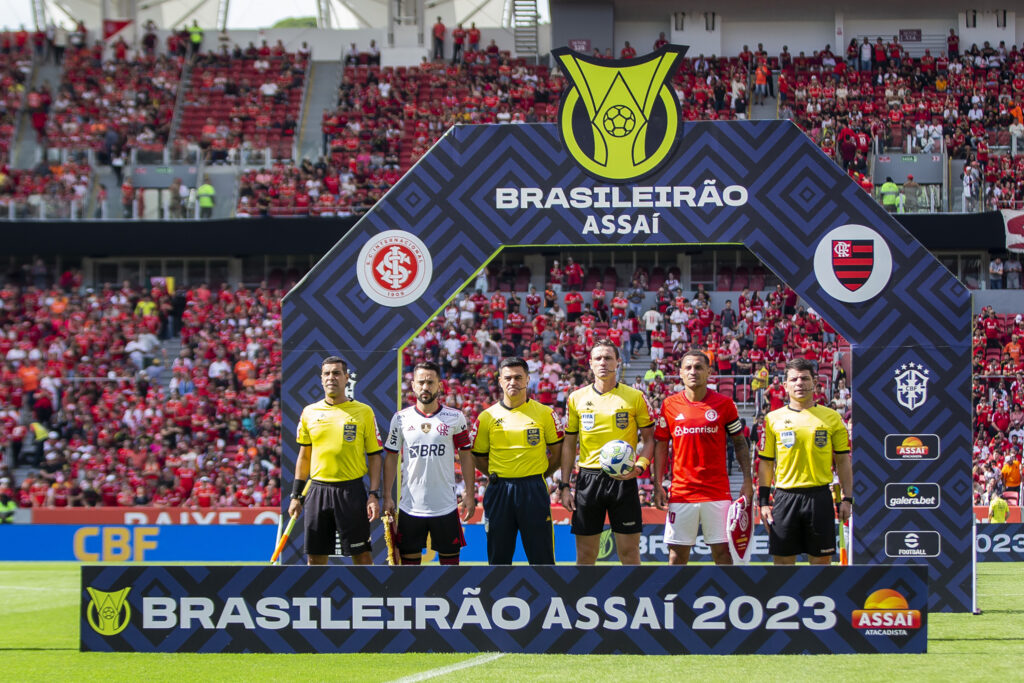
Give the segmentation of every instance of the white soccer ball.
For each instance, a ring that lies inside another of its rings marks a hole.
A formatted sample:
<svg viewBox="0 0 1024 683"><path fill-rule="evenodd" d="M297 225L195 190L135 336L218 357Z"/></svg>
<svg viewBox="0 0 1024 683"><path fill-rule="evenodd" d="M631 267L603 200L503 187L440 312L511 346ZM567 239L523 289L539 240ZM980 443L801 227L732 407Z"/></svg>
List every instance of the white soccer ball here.
<svg viewBox="0 0 1024 683"><path fill-rule="evenodd" d="M616 476L627 474L633 469L636 459L636 454L633 447L627 442L622 440L616 440L606 443L602 448L599 455L600 466L605 473L611 476Z"/></svg>

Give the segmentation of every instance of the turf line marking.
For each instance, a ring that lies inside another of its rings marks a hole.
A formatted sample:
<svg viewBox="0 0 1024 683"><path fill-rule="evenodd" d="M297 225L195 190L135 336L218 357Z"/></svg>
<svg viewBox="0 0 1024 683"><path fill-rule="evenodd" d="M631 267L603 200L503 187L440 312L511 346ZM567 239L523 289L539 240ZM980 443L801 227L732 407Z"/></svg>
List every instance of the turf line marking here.
<svg viewBox="0 0 1024 683"><path fill-rule="evenodd" d="M394 683L413 683L433 678L451 673L457 671L482 665L503 657L506 653L490 653L454 664L422 672L395 680Z"/></svg>

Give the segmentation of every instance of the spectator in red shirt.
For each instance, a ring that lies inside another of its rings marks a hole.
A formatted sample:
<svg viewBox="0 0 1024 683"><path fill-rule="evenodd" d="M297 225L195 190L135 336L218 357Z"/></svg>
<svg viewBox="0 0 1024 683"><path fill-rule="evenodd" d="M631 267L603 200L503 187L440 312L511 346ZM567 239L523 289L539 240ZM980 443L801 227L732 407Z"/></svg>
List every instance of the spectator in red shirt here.
<svg viewBox="0 0 1024 683"><path fill-rule="evenodd" d="M565 272L566 285L570 291L579 291L582 287L584 275L582 267L574 261L572 257L568 257Z"/></svg>
<svg viewBox="0 0 1024 683"><path fill-rule="evenodd" d="M433 57L434 61L443 61L444 57L444 47L446 28L439 15L437 21L433 27L432 31L433 39Z"/></svg>
<svg viewBox="0 0 1024 683"><path fill-rule="evenodd" d="M466 32L461 23L459 23L452 33L453 41L452 65L458 63L463 56L463 50L466 37Z"/></svg>

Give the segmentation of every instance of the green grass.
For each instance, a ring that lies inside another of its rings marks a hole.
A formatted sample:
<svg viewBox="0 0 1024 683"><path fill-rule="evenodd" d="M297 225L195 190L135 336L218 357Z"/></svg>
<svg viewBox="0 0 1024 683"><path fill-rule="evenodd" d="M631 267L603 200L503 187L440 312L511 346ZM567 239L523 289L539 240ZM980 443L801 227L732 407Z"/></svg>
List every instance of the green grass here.
<svg viewBox="0 0 1024 683"><path fill-rule="evenodd" d="M1024 653L1024 633L1019 624L1024 611L1024 564L988 563L979 565L978 599L983 615L934 614L929 617L929 653L924 655L760 656L626 656L510 655L433 680L508 681L518 683L572 680L584 675L588 682L672 679L682 676L710 681L801 681L817 679L868 681L890 681L896 676L921 681L1019 680ZM420 654L400 655L273 655L111 654L78 652L79 565L72 563L0 563L0 668L6 681L96 680L115 681L247 680L303 682L332 680L387 681L474 659L479 655Z"/></svg>

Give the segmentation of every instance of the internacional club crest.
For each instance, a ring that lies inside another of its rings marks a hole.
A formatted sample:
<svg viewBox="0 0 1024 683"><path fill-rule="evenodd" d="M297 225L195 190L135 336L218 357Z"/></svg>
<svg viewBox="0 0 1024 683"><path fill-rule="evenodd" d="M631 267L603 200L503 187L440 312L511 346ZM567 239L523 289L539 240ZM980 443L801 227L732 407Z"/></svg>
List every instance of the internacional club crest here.
<svg viewBox="0 0 1024 683"><path fill-rule="evenodd" d="M930 371L920 364L911 363L902 364L894 371L896 386L896 396L899 404L912 411L924 404L927 399L927 387Z"/></svg>
<svg viewBox="0 0 1024 683"><path fill-rule="evenodd" d="M558 60L571 84L562 101L559 114L559 128L567 151L586 172L602 180L622 182L639 178L653 171L669 157L676 144L680 118L678 101L670 82L679 60L687 50L687 46L667 45L652 53L636 59L616 60L594 59L563 47L551 52Z"/></svg>
<svg viewBox="0 0 1024 683"><path fill-rule="evenodd" d="M413 234L400 230L388 230L373 236L362 246L357 263L357 278L366 295L373 301L384 306L395 307L407 305L419 298L429 286L432 274L432 261L429 251L423 242Z"/></svg>

